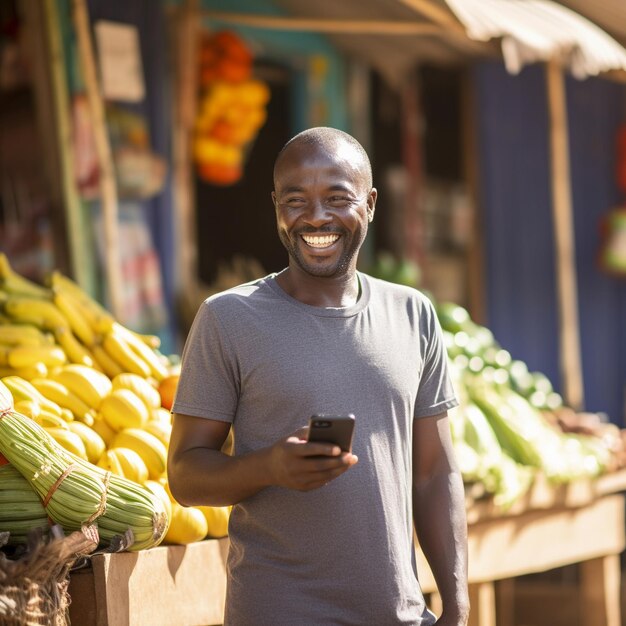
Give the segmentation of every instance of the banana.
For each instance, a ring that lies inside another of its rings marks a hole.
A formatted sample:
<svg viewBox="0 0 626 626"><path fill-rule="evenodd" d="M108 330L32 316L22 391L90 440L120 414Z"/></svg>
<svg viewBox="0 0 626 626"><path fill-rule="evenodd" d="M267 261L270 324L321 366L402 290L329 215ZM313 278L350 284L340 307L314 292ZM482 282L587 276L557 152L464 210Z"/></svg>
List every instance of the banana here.
<svg viewBox="0 0 626 626"><path fill-rule="evenodd" d="M154 377L158 382L168 375L168 371L166 367L161 361L158 354L141 339L137 335L120 324L116 322L113 326L113 331L118 333L121 338L124 339L133 352L145 362L150 369L150 375Z"/></svg>
<svg viewBox="0 0 626 626"><path fill-rule="evenodd" d="M23 345L26 346L31 346L48 345L48 338L36 326L28 324L0 324L0 344L11 346Z"/></svg>
<svg viewBox="0 0 626 626"><path fill-rule="evenodd" d="M33 378L46 377L48 373L48 369L46 365L41 362L29 367L16 369L11 367L0 367L0 377L17 376L28 381L32 380Z"/></svg>
<svg viewBox="0 0 626 626"><path fill-rule="evenodd" d="M106 445L105 442L99 434L86 424L76 421L66 425L69 430L77 434L82 440L84 444L89 462L97 464L106 449Z"/></svg>
<svg viewBox="0 0 626 626"><path fill-rule="evenodd" d="M8 376L0 379L10 391L16 403L24 401L32 401L37 403L42 409L59 417L63 417L62 409L58 404L45 396L29 381L18 376Z"/></svg>
<svg viewBox="0 0 626 626"><path fill-rule="evenodd" d="M14 397L14 409L15 411L32 419L38 417L41 411L40 405L34 400L21 400L15 401Z"/></svg>
<svg viewBox="0 0 626 626"><path fill-rule="evenodd" d="M164 444L153 435L139 428L127 428L118 432L111 443L111 448L113 449L121 447L128 448L138 453L146 464L149 474L149 478L155 480L163 476L166 470L167 456L167 450Z"/></svg>
<svg viewBox="0 0 626 626"><path fill-rule="evenodd" d="M157 335L149 334L144 334L128 329L133 335L145 343L149 347L156 350L161 347L161 339Z"/></svg>
<svg viewBox="0 0 626 626"><path fill-rule="evenodd" d="M101 345L97 344L90 349L96 362L104 373L110 378L112 379L116 376L123 373L123 369L104 349Z"/></svg>
<svg viewBox="0 0 626 626"><path fill-rule="evenodd" d="M64 407L60 407L62 419L66 422L71 422L75 420L73 413L68 409Z"/></svg>
<svg viewBox="0 0 626 626"><path fill-rule="evenodd" d="M48 281L53 291L64 292L73 295L74 301L80 304L82 313L84 318L89 324L96 335L100 334L104 334L109 331L114 321L114 317L101 305L70 278L55 270L49 276Z"/></svg>
<svg viewBox="0 0 626 626"><path fill-rule="evenodd" d="M105 335L102 344L107 353L121 366L124 371L137 374L146 378L151 375L151 368L143 359L136 354L123 337L113 330Z"/></svg>
<svg viewBox="0 0 626 626"><path fill-rule="evenodd" d="M62 447L83 459L87 461L88 460L86 448L80 436L66 428L57 428L53 427L45 429Z"/></svg>
<svg viewBox="0 0 626 626"><path fill-rule="evenodd" d="M98 367L93 356L89 351L75 336L69 328L64 327L60 327L54 330L54 335L58 344L62 348L66 355L69 362L79 364L93 368Z"/></svg>
<svg viewBox="0 0 626 626"><path fill-rule="evenodd" d="M86 425L91 428L94 425L96 412L92 410L76 418L75 422L76 421Z"/></svg>
<svg viewBox="0 0 626 626"><path fill-rule="evenodd" d="M53 301L57 307L63 314L67 320L72 331L86 347L92 347L96 341L96 334L87 319L80 302L76 300L72 294L63 290L55 289L53 292Z"/></svg>
<svg viewBox="0 0 626 626"><path fill-rule="evenodd" d="M112 384L110 379L105 374L85 365L73 363L66 365L55 372L50 374L50 378L64 385L71 392L78 397L90 407L97 410L100 406L103 400L110 392L112 388Z"/></svg>
<svg viewBox="0 0 626 626"><path fill-rule="evenodd" d="M84 401L73 393L64 385L56 380L40 378L34 378L31 382L38 391L47 398L58 404L58 405L71 411L75 419L84 420L86 415L91 415L90 408Z"/></svg>
<svg viewBox="0 0 626 626"><path fill-rule="evenodd" d="M44 409L35 400L22 400L15 403L14 407L15 411L32 419L38 424L43 427L50 427L67 428L66 422L59 416Z"/></svg>
<svg viewBox="0 0 626 626"><path fill-rule="evenodd" d="M134 427L142 427L148 420L149 415L148 410L144 403L135 393L128 389L121 388L113 390L102 402L99 409L99 413L111 429L117 432L125 428Z"/></svg>
<svg viewBox="0 0 626 626"><path fill-rule="evenodd" d="M6 355L7 365L15 369L20 369L34 366L38 363L42 363L49 368L57 367L67 362L67 357L64 351L58 346L49 346L15 346L10 348Z"/></svg>
<svg viewBox="0 0 626 626"><path fill-rule="evenodd" d="M26 278L14 271L9 262L7 257L4 253L0 253L0 283L3 289L10 293L24 295L31 297L43 299L50 299L50 292L45 288Z"/></svg>
<svg viewBox="0 0 626 626"><path fill-rule="evenodd" d="M4 304L4 311L11 317L18 321L29 323L42 327L47 330L52 330L60 326L70 327L68 321L62 313L53 302L24 296L9 296Z"/></svg>
<svg viewBox="0 0 626 626"><path fill-rule="evenodd" d="M158 390L143 377L132 373L123 373L113 378L112 385L112 389L123 388L129 389L143 400L149 410L155 408L160 407L161 402Z"/></svg>

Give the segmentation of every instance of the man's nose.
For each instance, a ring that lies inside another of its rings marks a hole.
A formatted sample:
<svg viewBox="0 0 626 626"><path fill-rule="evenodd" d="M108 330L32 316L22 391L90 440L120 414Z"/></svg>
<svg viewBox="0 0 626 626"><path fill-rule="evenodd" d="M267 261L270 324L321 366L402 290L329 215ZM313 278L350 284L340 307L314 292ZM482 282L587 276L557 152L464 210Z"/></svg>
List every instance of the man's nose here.
<svg viewBox="0 0 626 626"><path fill-rule="evenodd" d="M329 222L331 219L330 213L322 200L312 200L304 217L306 222L316 227Z"/></svg>

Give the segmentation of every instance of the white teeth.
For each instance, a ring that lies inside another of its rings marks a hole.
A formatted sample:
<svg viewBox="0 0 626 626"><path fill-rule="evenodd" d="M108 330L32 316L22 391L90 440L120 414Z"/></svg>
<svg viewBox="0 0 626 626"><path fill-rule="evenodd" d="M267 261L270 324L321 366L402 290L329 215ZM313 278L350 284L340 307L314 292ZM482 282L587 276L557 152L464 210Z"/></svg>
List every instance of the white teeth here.
<svg viewBox="0 0 626 626"><path fill-rule="evenodd" d="M333 234L334 235L318 236L306 235L302 235L302 237L307 244L313 247L326 247L331 245L339 239L339 235Z"/></svg>

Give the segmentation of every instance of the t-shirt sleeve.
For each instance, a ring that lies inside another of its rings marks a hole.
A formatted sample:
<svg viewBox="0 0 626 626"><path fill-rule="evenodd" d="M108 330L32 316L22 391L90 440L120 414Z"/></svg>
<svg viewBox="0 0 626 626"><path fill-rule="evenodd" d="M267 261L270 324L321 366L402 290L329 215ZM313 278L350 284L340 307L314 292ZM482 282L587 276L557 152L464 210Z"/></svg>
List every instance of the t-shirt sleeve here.
<svg viewBox="0 0 626 626"><path fill-rule="evenodd" d="M425 300L420 321L420 339L424 358L414 413L414 418L436 415L444 412L458 405L450 375L447 352L443 338L443 333L433 306L429 300Z"/></svg>
<svg viewBox="0 0 626 626"><path fill-rule="evenodd" d="M181 357L181 371L174 403L172 408L173 412L223 421L232 423L237 408L239 381L237 362L227 335L221 324L214 306L210 300L203 303L197 313L185 343Z"/></svg>

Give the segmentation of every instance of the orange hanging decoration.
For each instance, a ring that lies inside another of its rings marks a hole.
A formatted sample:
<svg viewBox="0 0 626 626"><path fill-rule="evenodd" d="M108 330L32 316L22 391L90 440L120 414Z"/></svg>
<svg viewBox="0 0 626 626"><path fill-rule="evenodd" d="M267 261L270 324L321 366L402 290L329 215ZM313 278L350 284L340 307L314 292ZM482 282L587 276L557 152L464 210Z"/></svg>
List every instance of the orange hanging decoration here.
<svg viewBox="0 0 626 626"><path fill-rule="evenodd" d="M252 77L253 55L242 40L232 31L220 31L202 38L199 56L202 94L196 120L193 153L199 176L207 182L218 185L233 185L243 176L243 162L247 149L266 120L266 106L270 96L269 88L265 83Z"/></svg>

